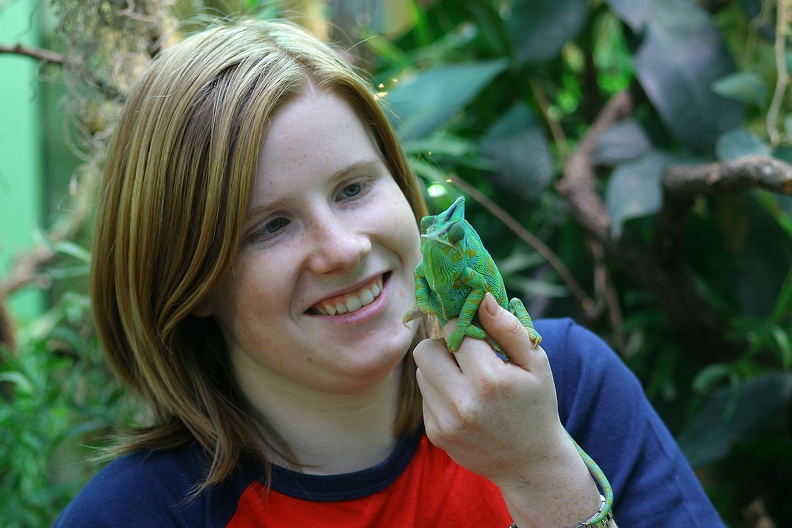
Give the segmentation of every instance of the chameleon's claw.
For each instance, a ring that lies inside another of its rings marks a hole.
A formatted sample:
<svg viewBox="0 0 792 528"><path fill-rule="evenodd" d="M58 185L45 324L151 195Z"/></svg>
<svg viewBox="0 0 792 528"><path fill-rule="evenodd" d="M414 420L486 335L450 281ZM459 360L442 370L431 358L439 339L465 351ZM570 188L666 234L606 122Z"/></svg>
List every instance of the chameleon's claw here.
<svg viewBox="0 0 792 528"><path fill-rule="evenodd" d="M414 320L420 319L422 317L423 313L419 307L415 306L408 311L403 317L403 324L408 327L408 323Z"/></svg>

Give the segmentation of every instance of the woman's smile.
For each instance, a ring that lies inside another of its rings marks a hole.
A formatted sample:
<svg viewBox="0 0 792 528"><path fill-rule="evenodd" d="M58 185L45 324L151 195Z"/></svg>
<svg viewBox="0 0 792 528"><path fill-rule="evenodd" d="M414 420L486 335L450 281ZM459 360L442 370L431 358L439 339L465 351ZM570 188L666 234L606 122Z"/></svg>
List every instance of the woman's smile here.
<svg viewBox="0 0 792 528"><path fill-rule="evenodd" d="M371 304L379 297L383 289L383 276L379 275L365 284L361 287L357 287L352 291L329 297L315 304L308 312L321 315L336 316L355 312L359 310L363 307Z"/></svg>

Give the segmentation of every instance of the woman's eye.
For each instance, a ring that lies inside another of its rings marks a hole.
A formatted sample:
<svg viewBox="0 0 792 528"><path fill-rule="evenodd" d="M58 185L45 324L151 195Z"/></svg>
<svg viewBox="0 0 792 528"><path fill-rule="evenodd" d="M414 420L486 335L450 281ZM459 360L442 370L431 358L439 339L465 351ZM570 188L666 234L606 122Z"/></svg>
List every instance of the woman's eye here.
<svg viewBox="0 0 792 528"><path fill-rule="evenodd" d="M290 221L286 219L281 217L271 220L263 225L259 231L265 234L269 235L275 233L281 229L287 226Z"/></svg>
<svg viewBox="0 0 792 528"><path fill-rule="evenodd" d="M275 236L291 222L287 218L279 217L271 220L265 223L251 233L249 237L249 242L261 242L266 241Z"/></svg>
<svg viewBox="0 0 792 528"><path fill-rule="evenodd" d="M362 182L355 182L344 186L340 193L341 198L350 198L354 197L358 195L363 191L364 185Z"/></svg>

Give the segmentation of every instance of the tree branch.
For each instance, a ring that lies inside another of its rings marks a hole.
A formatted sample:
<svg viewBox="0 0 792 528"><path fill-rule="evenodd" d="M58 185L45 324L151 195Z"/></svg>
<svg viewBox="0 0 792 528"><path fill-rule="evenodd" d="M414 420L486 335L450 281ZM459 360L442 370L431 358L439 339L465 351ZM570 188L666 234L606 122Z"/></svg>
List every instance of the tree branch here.
<svg viewBox="0 0 792 528"><path fill-rule="evenodd" d="M611 304L617 302L617 297L611 289L611 283L608 279L606 256L610 252L604 246L610 242L610 218L602 201L596 191L595 171L591 158L601 135L616 122L632 112L633 104L630 92L623 92L610 100L564 165L563 176L557 186L559 193L566 198L572 214L583 229L590 234L589 245L594 264L595 294L596 302L582 306L585 316L591 320L595 319L603 306L608 306L612 325L615 329L620 325L621 311L619 307ZM617 335L617 341L621 343L623 339Z"/></svg>
<svg viewBox="0 0 792 528"><path fill-rule="evenodd" d="M0 44L0 53L15 54L30 57L46 63L51 63L64 64L65 60L64 56L58 53L49 50L26 46L19 43L13 45L8 45Z"/></svg>
<svg viewBox="0 0 792 528"><path fill-rule="evenodd" d="M664 191L668 194L684 195L701 194L711 195L727 192L737 192L753 188L762 188L783 194L792 195L792 165L774 158L763 156L747 156L738 159L708 164L671 166L665 170L661 181Z"/></svg>
<svg viewBox="0 0 792 528"><path fill-rule="evenodd" d="M629 92L623 92L613 97L605 106L565 165L563 177L558 187L567 200L572 214L595 244L600 244L608 257L617 263L623 271L652 293L668 319L671 327L684 346L704 362L726 361L734 359L745 349L745 343L730 341L725 338L725 326L702 293L698 290L682 255L682 244L688 210L698 192L720 192L726 187L737 188L749 181L754 183L776 181L768 173L779 174L783 172L766 168L781 166L766 159L750 168L745 163L727 162L719 164L689 167L683 170L672 169L667 172L664 184L679 190L666 193L662 209L658 215L653 248L648 249L611 236L609 228L610 220L607 210L595 187L595 170L591 156L602 133L618 121L631 113L633 105Z"/></svg>
<svg viewBox="0 0 792 528"><path fill-rule="evenodd" d="M605 207L595 189L596 184L595 171L591 158L601 135L615 123L632 112L633 104L631 94L626 91L613 97L606 105L564 165L563 175L557 187L559 192L565 197L572 207L572 211L582 227L593 234L598 241L603 242L609 239L610 219Z"/></svg>
<svg viewBox="0 0 792 528"><path fill-rule="evenodd" d="M672 268L684 259L684 240L687 220L687 216L696 196L739 192L754 188L762 188L782 194L792 195L792 165L777 159L763 156L750 156L737 159L707 164L670 166L664 171L661 180L664 195L662 209L657 213L653 251L655 260L664 268Z"/></svg>
<svg viewBox="0 0 792 528"><path fill-rule="evenodd" d="M17 255L7 275L0 280L0 302L22 288L40 281L42 277L41 270L53 260L54 253L51 249L43 246L39 246L29 251Z"/></svg>

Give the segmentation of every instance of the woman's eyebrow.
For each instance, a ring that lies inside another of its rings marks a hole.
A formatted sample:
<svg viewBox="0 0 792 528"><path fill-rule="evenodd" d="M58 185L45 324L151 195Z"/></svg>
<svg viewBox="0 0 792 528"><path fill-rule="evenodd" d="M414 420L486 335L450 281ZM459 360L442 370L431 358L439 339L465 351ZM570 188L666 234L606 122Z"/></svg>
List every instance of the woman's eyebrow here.
<svg viewBox="0 0 792 528"><path fill-rule="evenodd" d="M334 172L330 178L331 182L342 178L352 173L365 169L371 169L378 168L384 165L382 161L378 158L363 158L347 165Z"/></svg>

